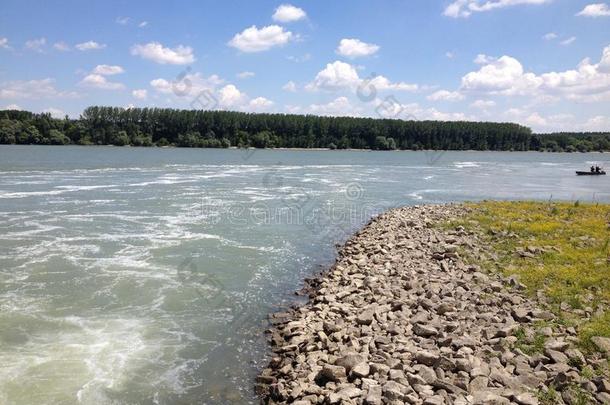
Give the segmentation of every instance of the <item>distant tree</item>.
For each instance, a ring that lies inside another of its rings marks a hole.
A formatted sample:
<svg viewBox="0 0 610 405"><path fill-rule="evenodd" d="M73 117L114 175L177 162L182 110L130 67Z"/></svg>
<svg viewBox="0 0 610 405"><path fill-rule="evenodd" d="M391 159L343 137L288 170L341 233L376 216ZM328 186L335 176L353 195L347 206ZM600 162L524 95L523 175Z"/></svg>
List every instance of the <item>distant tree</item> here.
<svg viewBox="0 0 610 405"><path fill-rule="evenodd" d="M129 145L131 141L129 137L126 132L127 131L121 130L110 135L109 143L116 146L124 146Z"/></svg>
<svg viewBox="0 0 610 405"><path fill-rule="evenodd" d="M56 145L64 145L69 144L71 143L70 138L68 138L65 134L60 131L56 129L51 129L49 132L49 144Z"/></svg>

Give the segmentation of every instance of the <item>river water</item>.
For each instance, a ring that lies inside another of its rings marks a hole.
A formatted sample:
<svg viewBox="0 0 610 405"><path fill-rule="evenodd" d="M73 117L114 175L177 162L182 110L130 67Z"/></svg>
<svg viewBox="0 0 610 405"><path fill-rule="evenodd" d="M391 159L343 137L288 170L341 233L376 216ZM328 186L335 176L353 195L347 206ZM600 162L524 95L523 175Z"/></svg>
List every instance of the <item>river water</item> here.
<svg viewBox="0 0 610 405"><path fill-rule="evenodd" d="M575 177L574 171L610 162L608 154L569 154L477 152L371 152L342 151L226 150L52 146L0 146L0 404L222 404L255 402L251 383L259 367L264 366L266 314L291 304L302 280L332 263L336 246L376 213L398 205L488 199L572 200L610 202L610 179L603 177Z"/></svg>

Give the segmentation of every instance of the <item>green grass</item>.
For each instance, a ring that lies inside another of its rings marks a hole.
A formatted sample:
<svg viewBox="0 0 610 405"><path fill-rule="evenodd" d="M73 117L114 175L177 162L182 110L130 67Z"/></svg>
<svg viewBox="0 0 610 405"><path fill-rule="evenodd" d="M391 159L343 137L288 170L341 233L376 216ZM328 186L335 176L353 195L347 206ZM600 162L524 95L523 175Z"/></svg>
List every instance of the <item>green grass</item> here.
<svg viewBox="0 0 610 405"><path fill-rule="evenodd" d="M485 241L498 256L497 262L490 260L476 263L490 271L501 271L506 275L516 274L532 296L541 289L550 301L551 307L560 318L559 322L577 325L582 346L590 351L594 348L589 338L596 336L610 336L610 205L601 204L538 202L480 202L466 205L472 209L467 216L447 225L453 227L460 225L484 235ZM592 309L597 315L588 321L583 321L583 317L572 311L564 311L560 309L562 303L574 309ZM543 248L532 257L521 257L516 251Z"/></svg>
<svg viewBox="0 0 610 405"><path fill-rule="evenodd" d="M546 341L546 337L541 334L537 334L531 339L527 339L525 331L523 328L519 328L515 333L515 336L517 339L514 346L519 349L524 353L528 355L532 355L538 353L543 353L544 349L544 345Z"/></svg>

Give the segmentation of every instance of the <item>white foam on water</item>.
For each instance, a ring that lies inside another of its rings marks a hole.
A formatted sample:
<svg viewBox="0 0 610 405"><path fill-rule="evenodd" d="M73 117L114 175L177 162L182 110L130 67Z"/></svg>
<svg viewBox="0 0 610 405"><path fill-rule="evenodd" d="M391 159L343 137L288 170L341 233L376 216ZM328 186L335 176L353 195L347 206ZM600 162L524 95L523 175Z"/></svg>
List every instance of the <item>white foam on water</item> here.
<svg viewBox="0 0 610 405"><path fill-rule="evenodd" d="M473 162L466 161L462 162L454 162L454 166L458 168L477 168L481 166L480 162Z"/></svg>
<svg viewBox="0 0 610 405"><path fill-rule="evenodd" d="M62 194L67 192L70 190L53 190L41 191L19 192L12 192L4 191L0 190L0 199L12 199L32 197L45 196L50 196Z"/></svg>

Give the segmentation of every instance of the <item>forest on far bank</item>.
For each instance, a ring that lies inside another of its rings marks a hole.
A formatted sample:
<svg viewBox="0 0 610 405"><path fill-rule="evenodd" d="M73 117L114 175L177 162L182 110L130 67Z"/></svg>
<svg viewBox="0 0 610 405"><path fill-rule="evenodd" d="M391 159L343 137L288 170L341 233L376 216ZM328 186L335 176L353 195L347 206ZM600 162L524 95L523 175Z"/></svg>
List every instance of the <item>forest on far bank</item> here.
<svg viewBox="0 0 610 405"><path fill-rule="evenodd" d="M533 134L530 128L512 123L445 121L409 121L385 119L304 115L250 113L227 111L182 110L162 108L139 108L99 107L95 106L86 108L78 119L57 119L48 114L37 114L25 111L0 110L0 144L88 145L201 147L210 148L246 147L265 148L308 148L398 150L474 150L575 152L610 151L610 133L571 133Z"/></svg>

